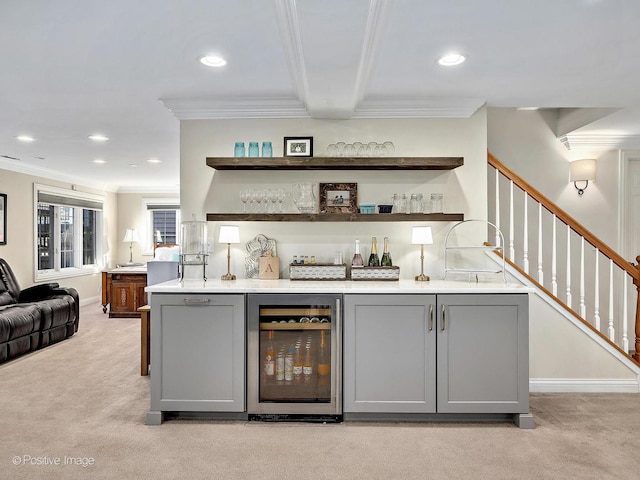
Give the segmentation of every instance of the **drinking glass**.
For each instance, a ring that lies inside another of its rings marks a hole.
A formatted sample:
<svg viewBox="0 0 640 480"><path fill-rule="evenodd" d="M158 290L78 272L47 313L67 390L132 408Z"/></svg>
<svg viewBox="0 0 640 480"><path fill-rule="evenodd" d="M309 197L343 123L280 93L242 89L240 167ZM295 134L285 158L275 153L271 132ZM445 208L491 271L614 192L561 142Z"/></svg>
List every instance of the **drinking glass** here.
<svg viewBox="0 0 640 480"><path fill-rule="evenodd" d="M268 209L269 195L269 190L265 188L260 190L260 196L262 200L263 205L264 203L263 213L267 213Z"/></svg>
<svg viewBox="0 0 640 480"><path fill-rule="evenodd" d="M344 156L347 157L354 157L355 155L355 148L353 144L346 144L345 147L344 152Z"/></svg>
<svg viewBox="0 0 640 480"><path fill-rule="evenodd" d="M329 157L336 157L337 155L337 149L336 144L330 144L327 148L327 153Z"/></svg>
<svg viewBox="0 0 640 480"><path fill-rule="evenodd" d="M383 144L383 145L386 149L386 151L387 155L392 156L395 152L395 147L392 141L385 141Z"/></svg>
<svg viewBox="0 0 640 480"><path fill-rule="evenodd" d="M336 155L340 157L344 156L345 152L344 151L346 145L345 142L339 142L337 143L336 144Z"/></svg>

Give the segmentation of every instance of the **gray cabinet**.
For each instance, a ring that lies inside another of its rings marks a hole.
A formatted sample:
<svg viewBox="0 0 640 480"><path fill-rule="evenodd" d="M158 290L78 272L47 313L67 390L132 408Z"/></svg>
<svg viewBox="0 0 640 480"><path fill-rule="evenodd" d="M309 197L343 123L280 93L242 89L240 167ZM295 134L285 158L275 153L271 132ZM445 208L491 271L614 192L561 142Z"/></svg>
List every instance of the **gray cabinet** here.
<svg viewBox="0 0 640 480"><path fill-rule="evenodd" d="M514 294L362 295L350 294L344 296L344 412L359 415L365 413L390 414L406 413L421 414L515 414L513 418L521 427L533 428L533 419L528 413L528 294Z"/></svg>
<svg viewBox="0 0 640 480"><path fill-rule="evenodd" d="M436 411L436 334L435 317L436 295L395 295L344 295L344 412L428 413Z"/></svg>
<svg viewBox="0 0 640 480"><path fill-rule="evenodd" d="M147 416L147 424L161 424L164 412L245 412L245 326L244 295L204 294L151 294L151 408Z"/></svg>
<svg viewBox="0 0 640 480"><path fill-rule="evenodd" d="M438 330L437 353L438 376L437 389L438 395L437 406L438 412L449 413L528 413L528 398L528 299L526 294L493 295L485 294L455 295L438 295Z"/></svg>

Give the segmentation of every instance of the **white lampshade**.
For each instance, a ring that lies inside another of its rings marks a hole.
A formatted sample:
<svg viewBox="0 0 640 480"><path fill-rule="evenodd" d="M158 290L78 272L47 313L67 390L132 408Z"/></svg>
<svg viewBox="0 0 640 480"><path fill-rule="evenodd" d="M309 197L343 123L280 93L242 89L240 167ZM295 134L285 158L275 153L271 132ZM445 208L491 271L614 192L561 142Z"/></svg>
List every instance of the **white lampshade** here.
<svg viewBox="0 0 640 480"><path fill-rule="evenodd" d="M123 239L123 242L138 242L139 240L137 232L135 229L128 228Z"/></svg>
<svg viewBox="0 0 640 480"><path fill-rule="evenodd" d="M595 181L596 177L596 159L583 159L581 160L575 160L570 163L570 182L587 181Z"/></svg>
<svg viewBox="0 0 640 480"><path fill-rule="evenodd" d="M240 243L239 232L239 226L222 225L220 226L219 239L219 243Z"/></svg>
<svg viewBox="0 0 640 480"><path fill-rule="evenodd" d="M433 244L432 231L431 227L427 226L422 226L418 227L413 227L412 232L412 244L420 245L429 244Z"/></svg>

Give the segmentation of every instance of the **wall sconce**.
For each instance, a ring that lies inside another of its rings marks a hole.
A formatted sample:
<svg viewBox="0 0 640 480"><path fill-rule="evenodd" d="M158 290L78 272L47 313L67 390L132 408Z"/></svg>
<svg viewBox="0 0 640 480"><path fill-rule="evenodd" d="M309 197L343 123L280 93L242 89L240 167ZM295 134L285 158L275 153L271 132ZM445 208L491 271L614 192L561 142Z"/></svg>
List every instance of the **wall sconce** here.
<svg viewBox="0 0 640 480"><path fill-rule="evenodd" d="M423 270L424 262L424 244L433 244L432 232L431 227L425 226L418 227L413 227L412 232L412 238L411 243L415 245L421 245L421 274L415 277L415 281L429 281L430 277L425 275Z"/></svg>
<svg viewBox="0 0 640 480"><path fill-rule="evenodd" d="M123 242L130 242L130 258L126 265L129 266L139 266L143 264L138 263L134 263L132 259L132 246L133 242L139 242L138 235L136 229L128 228L125 233L123 240Z"/></svg>
<svg viewBox="0 0 640 480"><path fill-rule="evenodd" d="M228 248L227 251L227 273L220 278L223 280L236 280L236 275L230 274L230 245L240 243L239 232L239 226L220 225L219 239L219 243L227 243Z"/></svg>
<svg viewBox="0 0 640 480"><path fill-rule="evenodd" d="M584 191L588 186L589 181L595 181L596 175L596 159L583 159L581 160L577 160L570 163L570 182L573 182L575 187L578 191L579 196L583 195ZM585 182L584 188L580 188L577 184L577 182Z"/></svg>

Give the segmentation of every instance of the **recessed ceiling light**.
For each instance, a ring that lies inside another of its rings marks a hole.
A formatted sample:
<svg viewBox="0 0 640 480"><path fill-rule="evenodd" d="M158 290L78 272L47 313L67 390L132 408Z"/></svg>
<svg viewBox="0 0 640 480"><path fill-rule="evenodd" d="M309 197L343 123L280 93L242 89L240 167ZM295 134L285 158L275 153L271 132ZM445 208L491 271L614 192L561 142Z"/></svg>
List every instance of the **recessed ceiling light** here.
<svg viewBox="0 0 640 480"><path fill-rule="evenodd" d="M129 164L129 167L136 168L137 168L138 165L136 164Z"/></svg>
<svg viewBox="0 0 640 480"><path fill-rule="evenodd" d="M98 164L104 164L107 162L103 159L101 159L97 158L99 159L95 159L91 162Z"/></svg>
<svg viewBox="0 0 640 480"><path fill-rule="evenodd" d="M32 137L28 135L19 135L15 137L18 140L22 142L33 142L35 139Z"/></svg>
<svg viewBox="0 0 640 480"><path fill-rule="evenodd" d="M437 63L442 66L454 66L462 63L467 59L464 55L457 53L451 53L441 56L437 61Z"/></svg>
<svg viewBox="0 0 640 480"><path fill-rule="evenodd" d="M103 142L109 140L109 138L104 135L100 134L93 134L88 136L88 138L96 142Z"/></svg>
<svg viewBox="0 0 640 480"><path fill-rule="evenodd" d="M227 63L225 59L219 56L213 55L209 55L201 57L200 56L199 62L206 66L213 67L221 67L225 65Z"/></svg>
<svg viewBox="0 0 640 480"><path fill-rule="evenodd" d="M160 160L156 158L149 158L147 161L148 163L155 164L161 163L161 160Z"/></svg>

